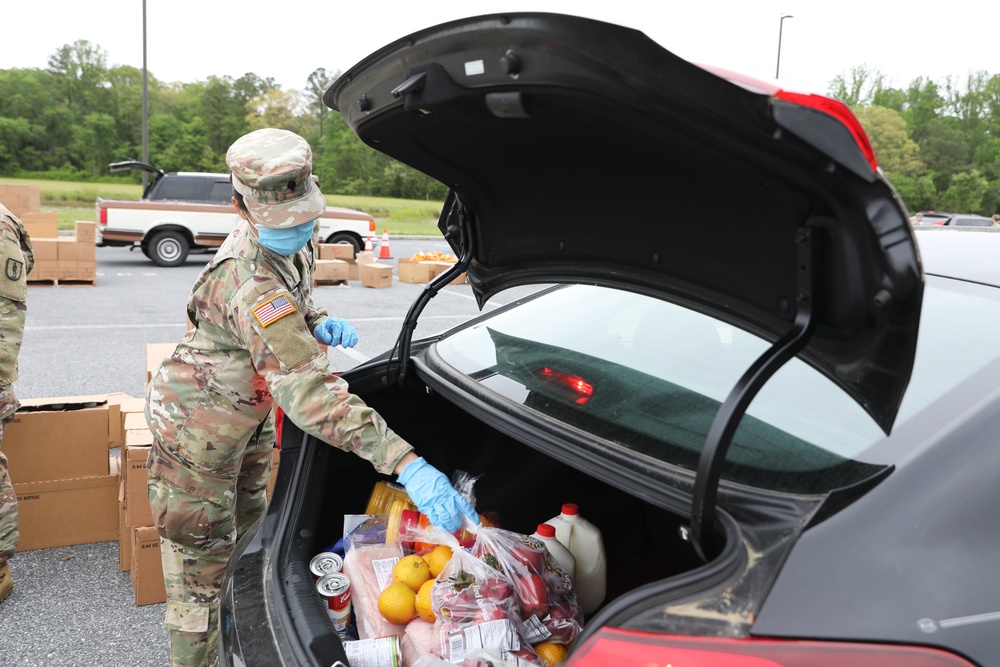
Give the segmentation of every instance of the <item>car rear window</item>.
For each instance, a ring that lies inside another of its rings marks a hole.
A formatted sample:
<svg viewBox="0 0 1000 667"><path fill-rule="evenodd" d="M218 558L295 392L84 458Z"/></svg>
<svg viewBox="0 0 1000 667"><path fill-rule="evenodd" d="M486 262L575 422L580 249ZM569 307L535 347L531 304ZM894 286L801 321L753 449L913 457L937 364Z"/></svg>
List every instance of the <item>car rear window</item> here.
<svg viewBox="0 0 1000 667"><path fill-rule="evenodd" d="M675 466L694 469L713 419L725 397L748 367L770 346L754 334L674 304L632 293L594 286L573 286L554 291L447 337L436 345L440 356L457 370L475 379L483 389L615 446ZM756 396L740 425L729 451L723 478L777 491L820 493L869 477L878 466L864 461L863 453L885 436L871 418L847 394L808 364L795 359L784 366ZM977 320L976 329L1000 331L1000 309L993 290L971 293L944 289L938 279L927 284L915 370L897 424L913 415L1000 355L1000 349L954 345L953 331L969 318Z"/></svg>
<svg viewBox="0 0 1000 667"><path fill-rule="evenodd" d="M205 185L205 180L199 177L179 176L166 176L160 182L156 190L152 195L151 199L162 200L195 201L200 201L203 196Z"/></svg>

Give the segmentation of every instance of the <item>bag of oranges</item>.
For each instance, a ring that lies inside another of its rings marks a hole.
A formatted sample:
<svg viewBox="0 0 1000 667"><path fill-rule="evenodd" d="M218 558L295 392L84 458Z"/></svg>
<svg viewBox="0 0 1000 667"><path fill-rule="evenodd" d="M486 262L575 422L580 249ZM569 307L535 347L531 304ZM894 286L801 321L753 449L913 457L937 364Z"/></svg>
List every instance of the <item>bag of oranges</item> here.
<svg viewBox="0 0 1000 667"><path fill-rule="evenodd" d="M433 654L448 662L465 667L485 667L489 665L538 665L538 658L525 637L519 606L511 581L502 573L477 558L459 544L455 536L432 526L411 529L407 537L423 543L436 545L430 554L439 553L444 563L429 590L430 606L434 621Z"/></svg>

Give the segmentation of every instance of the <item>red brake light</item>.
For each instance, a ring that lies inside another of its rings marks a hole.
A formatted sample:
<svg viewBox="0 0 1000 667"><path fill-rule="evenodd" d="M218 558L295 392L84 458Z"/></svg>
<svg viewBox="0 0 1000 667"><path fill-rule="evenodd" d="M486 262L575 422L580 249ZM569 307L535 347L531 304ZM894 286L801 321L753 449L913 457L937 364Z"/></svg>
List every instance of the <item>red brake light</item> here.
<svg viewBox="0 0 1000 667"><path fill-rule="evenodd" d="M99 210L99 224L106 226L107 224L107 209L102 206Z"/></svg>
<svg viewBox="0 0 1000 667"><path fill-rule="evenodd" d="M797 93L779 89L774 95L778 99L817 110L833 117L839 121L848 129L873 171L877 171L878 166L874 151L866 134L860 123L847 106L840 101L818 95Z"/></svg>
<svg viewBox="0 0 1000 667"><path fill-rule="evenodd" d="M539 375L545 378L550 379L570 389L576 397L574 402L580 405L584 404L592 397L594 389L592 385L583 378L579 376L569 374L546 367L538 371Z"/></svg>
<svg viewBox="0 0 1000 667"><path fill-rule="evenodd" d="M603 628L574 651L567 662L566 667L733 667L844 667L883 667L890 664L894 667L975 667L972 663L942 650L924 647L857 643L766 639L742 639L682 636L640 632L610 628Z"/></svg>

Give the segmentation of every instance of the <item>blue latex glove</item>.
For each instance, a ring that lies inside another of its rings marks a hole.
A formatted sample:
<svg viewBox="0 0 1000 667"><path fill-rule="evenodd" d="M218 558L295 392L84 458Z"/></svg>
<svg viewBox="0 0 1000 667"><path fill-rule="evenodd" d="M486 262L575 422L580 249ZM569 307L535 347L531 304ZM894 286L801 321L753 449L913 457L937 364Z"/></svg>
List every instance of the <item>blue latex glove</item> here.
<svg viewBox="0 0 1000 667"><path fill-rule="evenodd" d="M341 345L346 348L354 347L358 341L358 337L355 329L350 323L341 318L326 318L314 327L314 335L316 339L325 344L333 346Z"/></svg>
<svg viewBox="0 0 1000 667"><path fill-rule="evenodd" d="M428 517L432 524L451 533L458 531L462 525L461 515L465 513L477 526L480 522L474 507L453 487L447 477L420 457L407 465L397 479L405 488L411 499L420 511Z"/></svg>

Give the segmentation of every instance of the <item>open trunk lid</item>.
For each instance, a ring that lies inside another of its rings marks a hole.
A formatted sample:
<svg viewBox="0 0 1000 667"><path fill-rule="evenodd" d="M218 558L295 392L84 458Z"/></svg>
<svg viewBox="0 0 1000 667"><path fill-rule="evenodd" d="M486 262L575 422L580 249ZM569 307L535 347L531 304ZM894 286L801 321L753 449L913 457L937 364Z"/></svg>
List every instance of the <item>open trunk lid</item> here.
<svg viewBox="0 0 1000 667"><path fill-rule="evenodd" d="M712 531L716 489L726 450L743 414L760 388L789 359L800 356L854 398L886 433L891 429L912 369L923 286L921 266L908 216L891 185L882 176L862 127L843 104L827 98L784 91L776 86L685 62L635 30L587 19L540 12L472 17L417 32L370 55L339 78L323 97L367 144L443 182L453 189L439 225L461 260L480 305L499 290L527 283L580 282L614 286L672 300L755 333L774 343L733 388L710 431L698 470L692 511L694 542L706 561L710 557L700 538ZM420 313L419 299L403 334Z"/></svg>

